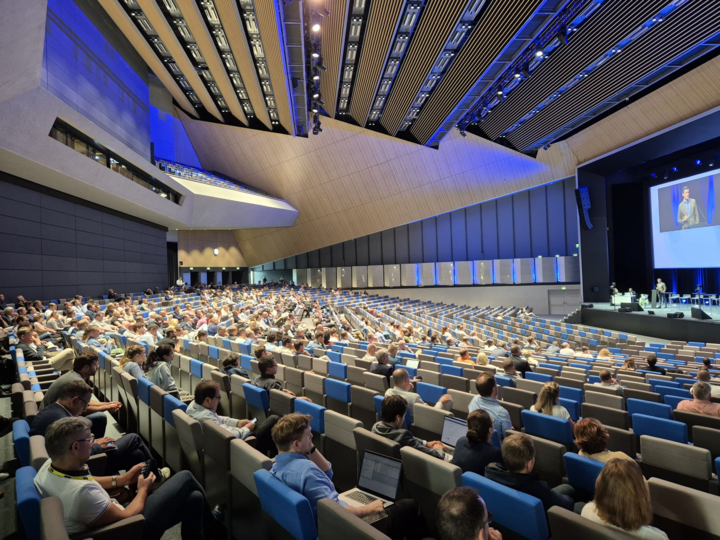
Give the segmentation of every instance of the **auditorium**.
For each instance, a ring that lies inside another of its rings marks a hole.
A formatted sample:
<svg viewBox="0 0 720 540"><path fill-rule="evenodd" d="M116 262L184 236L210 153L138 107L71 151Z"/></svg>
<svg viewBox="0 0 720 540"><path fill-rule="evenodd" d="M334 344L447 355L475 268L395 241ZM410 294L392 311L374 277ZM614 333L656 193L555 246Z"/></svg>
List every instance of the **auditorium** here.
<svg viewBox="0 0 720 540"><path fill-rule="evenodd" d="M35 540L720 540L720 184L720 6L715 0L0 0L0 213L6 226L0 235L0 538Z"/></svg>

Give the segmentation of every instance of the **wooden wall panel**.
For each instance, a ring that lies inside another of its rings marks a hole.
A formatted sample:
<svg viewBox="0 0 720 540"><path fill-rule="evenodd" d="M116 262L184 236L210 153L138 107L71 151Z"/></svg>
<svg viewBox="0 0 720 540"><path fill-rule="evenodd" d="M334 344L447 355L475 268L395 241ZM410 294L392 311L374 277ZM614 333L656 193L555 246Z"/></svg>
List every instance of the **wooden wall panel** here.
<svg viewBox="0 0 720 540"><path fill-rule="evenodd" d="M213 267L226 267L230 268L243 267L247 265L232 231L221 231L179 230L178 235L178 260L183 262L183 268L196 267L200 268ZM217 248L219 252L216 257L212 251Z"/></svg>
<svg viewBox="0 0 720 540"><path fill-rule="evenodd" d="M330 117L335 117L341 68L341 62L344 55L343 49L347 24L349 0L325 0L325 8L330 12L330 16L322 20L321 52L327 71L321 74L320 89L325 104L324 108Z"/></svg>

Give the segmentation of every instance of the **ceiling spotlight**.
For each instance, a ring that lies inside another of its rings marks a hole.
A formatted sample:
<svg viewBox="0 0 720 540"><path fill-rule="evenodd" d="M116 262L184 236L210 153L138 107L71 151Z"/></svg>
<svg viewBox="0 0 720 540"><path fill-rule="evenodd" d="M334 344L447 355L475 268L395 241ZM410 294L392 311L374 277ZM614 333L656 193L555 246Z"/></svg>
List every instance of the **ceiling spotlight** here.
<svg viewBox="0 0 720 540"><path fill-rule="evenodd" d="M316 23L312 25L311 29L315 32L319 32L321 28L321 25L318 23Z"/></svg>
<svg viewBox="0 0 720 540"><path fill-rule="evenodd" d="M712 160L708 162L708 166L713 167L715 163L714 162L713 160Z"/></svg>
<svg viewBox="0 0 720 540"><path fill-rule="evenodd" d="M676 172L678 171L678 167L675 166L671 168L672 172Z"/></svg>
<svg viewBox="0 0 720 540"><path fill-rule="evenodd" d="M522 76L521 73L518 72L514 74L514 77L519 79Z"/></svg>
<svg viewBox="0 0 720 540"><path fill-rule="evenodd" d="M321 93L319 91L315 91L312 95L312 96L314 99L318 99L321 98Z"/></svg>
<svg viewBox="0 0 720 540"><path fill-rule="evenodd" d="M497 93L497 95L501 96L503 95L503 91L502 90L498 90Z"/></svg>
<svg viewBox="0 0 720 540"><path fill-rule="evenodd" d="M315 80L319 80L320 78L320 73L318 69L319 68L313 68L313 75L312 79Z"/></svg>
<svg viewBox="0 0 720 540"><path fill-rule="evenodd" d="M313 104L311 110L314 113L318 113L318 106L316 102L313 102Z"/></svg>
<svg viewBox="0 0 720 540"><path fill-rule="evenodd" d="M320 70L324 72L327 71L327 67L324 64L323 57L319 57L318 61L317 62L317 66Z"/></svg>
<svg viewBox="0 0 720 540"><path fill-rule="evenodd" d="M319 15L323 17L329 17L330 13L327 9L321 7L316 10Z"/></svg>
<svg viewBox="0 0 720 540"><path fill-rule="evenodd" d="M695 162L695 164L699 166L700 165L702 164L702 160L701 159L697 159Z"/></svg>
<svg viewBox="0 0 720 540"><path fill-rule="evenodd" d="M669 172L667 171L666 170L663 177L666 181L667 180L669 176Z"/></svg>
<svg viewBox="0 0 720 540"><path fill-rule="evenodd" d="M540 58L544 56L544 52L541 50L537 50L539 51L536 51L535 55Z"/></svg>
<svg viewBox="0 0 720 540"><path fill-rule="evenodd" d="M316 124L320 123L319 122L319 116L316 112L313 116L312 122Z"/></svg>

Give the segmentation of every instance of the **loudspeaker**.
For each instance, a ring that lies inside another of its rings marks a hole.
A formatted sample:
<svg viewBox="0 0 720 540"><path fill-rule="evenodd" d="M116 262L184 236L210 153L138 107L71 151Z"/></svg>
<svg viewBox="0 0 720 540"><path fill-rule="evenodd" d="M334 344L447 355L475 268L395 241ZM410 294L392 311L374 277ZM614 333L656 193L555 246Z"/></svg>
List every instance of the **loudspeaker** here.
<svg viewBox="0 0 720 540"><path fill-rule="evenodd" d="M636 311L640 312L644 311L642 307L636 302L632 302L628 303L621 303L621 308L629 308L628 311Z"/></svg>
<svg viewBox="0 0 720 540"><path fill-rule="evenodd" d="M594 304L581 304L581 308L594 308Z"/></svg>
<svg viewBox="0 0 720 540"><path fill-rule="evenodd" d="M676 312L674 313L669 313L667 314L667 318L684 318L684 313L682 312Z"/></svg>
<svg viewBox="0 0 720 540"><path fill-rule="evenodd" d="M691 311L691 317L695 319L702 320L712 320L712 318L700 308L692 308Z"/></svg>
<svg viewBox="0 0 720 540"><path fill-rule="evenodd" d="M633 312L633 309L629 307L621 307L619 310L619 312L622 312L626 313Z"/></svg>
<svg viewBox="0 0 720 540"><path fill-rule="evenodd" d="M593 228L588 211L591 207L588 187L581 187L575 190L576 198L581 225L585 230L589 230Z"/></svg>

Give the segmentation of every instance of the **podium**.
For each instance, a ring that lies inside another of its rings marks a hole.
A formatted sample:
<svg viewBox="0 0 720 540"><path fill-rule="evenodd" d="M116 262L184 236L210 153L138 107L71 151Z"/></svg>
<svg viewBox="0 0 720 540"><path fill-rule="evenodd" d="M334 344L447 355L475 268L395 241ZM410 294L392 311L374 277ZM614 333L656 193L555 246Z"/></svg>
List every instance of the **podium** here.
<svg viewBox="0 0 720 540"><path fill-rule="evenodd" d="M653 309L657 309L658 307L658 291L654 288L651 292L651 304Z"/></svg>

